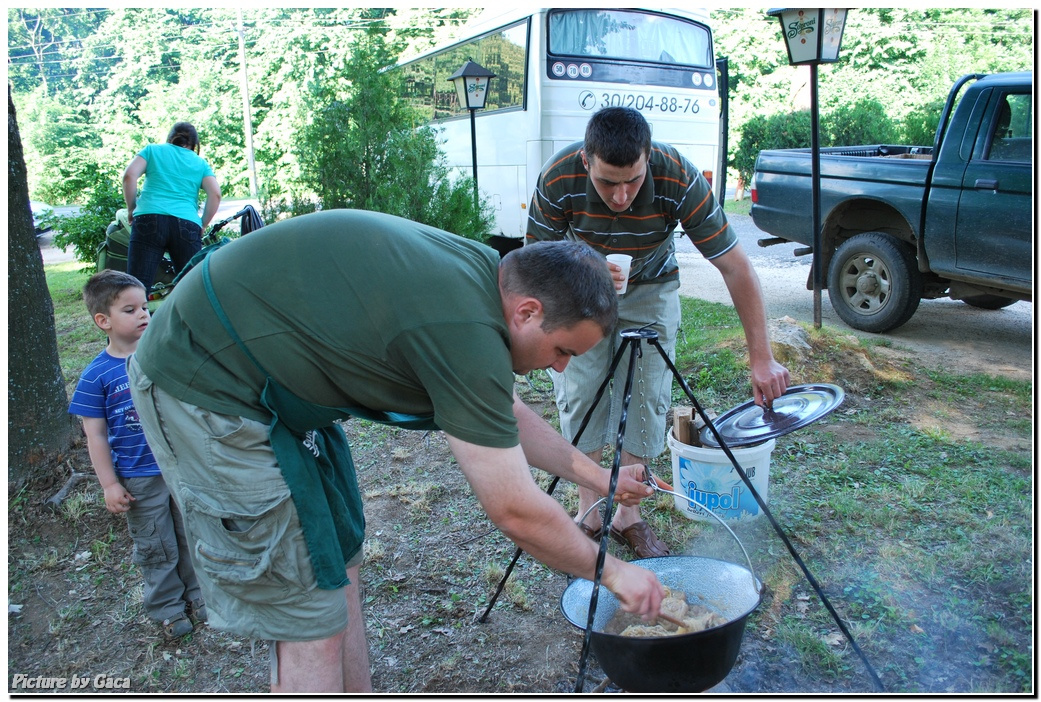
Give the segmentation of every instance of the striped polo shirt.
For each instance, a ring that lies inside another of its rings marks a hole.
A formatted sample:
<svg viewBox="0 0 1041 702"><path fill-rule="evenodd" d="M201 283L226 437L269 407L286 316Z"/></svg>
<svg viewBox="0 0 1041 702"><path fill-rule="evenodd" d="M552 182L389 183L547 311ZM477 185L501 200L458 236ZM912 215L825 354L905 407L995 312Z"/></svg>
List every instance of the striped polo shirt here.
<svg viewBox="0 0 1041 702"><path fill-rule="evenodd" d="M713 259L731 249L738 242L702 173L673 147L662 142L653 142L648 164L649 173L630 208L623 212L613 212L598 194L582 163L581 154L584 142L577 142L560 151L548 162L538 180L529 211L527 241L571 239L585 242L603 254L620 253L633 255L630 284L662 283L679 278L679 270L675 255L674 232L678 224L706 259Z"/></svg>

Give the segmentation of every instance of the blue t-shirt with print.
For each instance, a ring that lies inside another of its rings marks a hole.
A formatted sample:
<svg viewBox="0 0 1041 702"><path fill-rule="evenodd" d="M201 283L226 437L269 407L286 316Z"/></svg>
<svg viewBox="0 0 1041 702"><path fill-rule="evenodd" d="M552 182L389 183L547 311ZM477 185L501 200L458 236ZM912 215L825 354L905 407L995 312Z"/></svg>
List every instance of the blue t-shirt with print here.
<svg viewBox="0 0 1041 702"><path fill-rule="evenodd" d="M107 422L109 442L116 474L123 478L146 477L160 475L160 470L146 441L138 415L132 400L126 368L126 359L113 357L106 351L102 351L85 369L78 383L70 404L69 413L83 417L104 418Z"/></svg>

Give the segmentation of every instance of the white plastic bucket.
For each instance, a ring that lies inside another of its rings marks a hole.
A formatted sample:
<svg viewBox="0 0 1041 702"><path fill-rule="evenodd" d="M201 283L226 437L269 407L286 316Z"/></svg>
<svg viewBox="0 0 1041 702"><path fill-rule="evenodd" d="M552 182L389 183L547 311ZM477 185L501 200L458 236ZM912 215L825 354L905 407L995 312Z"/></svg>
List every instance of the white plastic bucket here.
<svg viewBox="0 0 1041 702"><path fill-rule="evenodd" d="M681 443L669 432L667 437L672 459L674 489L724 519L733 520L758 516L761 512L759 505L723 450L716 448L697 447ZM772 439L759 445L729 449L764 502L768 505L768 492L770 457L776 442ZM705 515L687 499L674 496L676 508L688 518L704 521L714 521L709 515Z"/></svg>

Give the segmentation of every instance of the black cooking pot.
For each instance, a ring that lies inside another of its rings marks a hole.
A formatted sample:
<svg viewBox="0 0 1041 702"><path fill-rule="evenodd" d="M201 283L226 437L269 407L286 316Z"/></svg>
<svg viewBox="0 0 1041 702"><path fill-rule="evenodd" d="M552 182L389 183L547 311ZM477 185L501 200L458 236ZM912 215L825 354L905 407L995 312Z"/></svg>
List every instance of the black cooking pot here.
<svg viewBox="0 0 1041 702"><path fill-rule="evenodd" d="M619 602L606 587L600 587L590 646L604 672L614 684L629 692L663 693L700 692L711 688L727 677L737 658L747 618L759 605L762 599L762 584L748 568L720 560L694 556L670 556L636 560L632 562L653 572L666 587L685 592L689 603L703 605L719 613L727 620L725 624L696 633L662 637L626 637L605 632L606 626L619 608ZM570 623L584 630L587 623L593 582L576 578L567 587L561 598L561 610Z"/></svg>

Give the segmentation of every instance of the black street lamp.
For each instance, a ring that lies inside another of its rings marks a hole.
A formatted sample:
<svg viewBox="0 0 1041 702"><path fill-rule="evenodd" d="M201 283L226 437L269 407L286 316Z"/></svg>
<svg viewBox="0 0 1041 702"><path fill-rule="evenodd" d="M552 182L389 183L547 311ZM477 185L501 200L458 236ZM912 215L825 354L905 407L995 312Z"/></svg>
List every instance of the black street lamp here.
<svg viewBox="0 0 1041 702"><path fill-rule="evenodd" d="M477 164L477 149L475 119L475 111L485 107L490 80L496 75L469 59L448 80L452 81L455 86L460 106L465 107L470 114L475 208L478 207Z"/></svg>
<svg viewBox="0 0 1041 702"><path fill-rule="evenodd" d="M821 293L823 286L822 254L823 240L820 210L820 162L818 84L817 66L822 63L832 63L837 62L848 9L806 9L777 8L768 10L768 16L777 17L780 21L791 65L810 65L811 107L811 156L813 251L812 265L814 326L819 329L821 325Z"/></svg>

